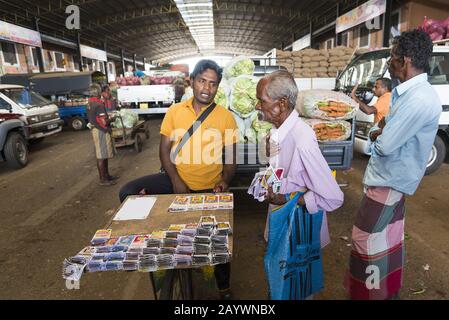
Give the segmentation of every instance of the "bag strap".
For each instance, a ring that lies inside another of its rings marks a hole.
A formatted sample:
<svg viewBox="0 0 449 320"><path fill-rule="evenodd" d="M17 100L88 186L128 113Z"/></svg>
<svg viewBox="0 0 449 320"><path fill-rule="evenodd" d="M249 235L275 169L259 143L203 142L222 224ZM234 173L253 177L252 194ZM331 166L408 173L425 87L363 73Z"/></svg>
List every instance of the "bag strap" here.
<svg viewBox="0 0 449 320"><path fill-rule="evenodd" d="M192 125L184 135L179 143L176 148L174 152L171 153L170 157L173 163L174 163L176 157L182 148L187 142L193 134L200 126L208 116L215 108L216 107L216 103L214 102L206 109Z"/></svg>

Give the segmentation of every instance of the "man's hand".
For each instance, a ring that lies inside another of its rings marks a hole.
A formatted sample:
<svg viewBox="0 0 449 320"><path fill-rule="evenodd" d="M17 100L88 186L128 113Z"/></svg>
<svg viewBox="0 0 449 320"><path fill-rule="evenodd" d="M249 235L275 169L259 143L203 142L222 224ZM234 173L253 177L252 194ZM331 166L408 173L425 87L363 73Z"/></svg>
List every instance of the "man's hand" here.
<svg viewBox="0 0 449 320"><path fill-rule="evenodd" d="M228 183L223 180L221 180L221 181L217 183L213 189L213 192L216 193L226 192L229 191L229 187Z"/></svg>
<svg viewBox="0 0 449 320"><path fill-rule="evenodd" d="M370 133L370 140L373 142L377 140L378 136L380 136L382 133L383 129L381 128L379 129L374 131Z"/></svg>
<svg viewBox="0 0 449 320"><path fill-rule="evenodd" d="M386 124L385 117L383 117L378 123L378 127L382 129L384 128Z"/></svg>
<svg viewBox="0 0 449 320"><path fill-rule="evenodd" d="M287 202L283 194L275 194L271 186L269 186L268 188L268 192L265 201L269 203L269 204L278 205L282 205L286 203Z"/></svg>
<svg viewBox="0 0 449 320"><path fill-rule="evenodd" d="M172 182L174 194L183 194L190 193L190 191L186 184L179 178L177 178Z"/></svg>

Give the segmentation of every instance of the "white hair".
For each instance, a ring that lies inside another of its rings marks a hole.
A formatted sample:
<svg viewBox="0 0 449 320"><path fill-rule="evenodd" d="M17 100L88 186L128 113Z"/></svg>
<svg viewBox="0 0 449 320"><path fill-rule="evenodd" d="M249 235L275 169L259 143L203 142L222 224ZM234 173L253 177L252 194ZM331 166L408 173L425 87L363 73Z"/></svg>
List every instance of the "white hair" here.
<svg viewBox="0 0 449 320"><path fill-rule="evenodd" d="M290 109L295 107L298 94L298 88L295 81L293 77L289 72L285 71L275 71L267 76L268 82L266 88L267 95L272 99L277 100L286 97L289 103Z"/></svg>

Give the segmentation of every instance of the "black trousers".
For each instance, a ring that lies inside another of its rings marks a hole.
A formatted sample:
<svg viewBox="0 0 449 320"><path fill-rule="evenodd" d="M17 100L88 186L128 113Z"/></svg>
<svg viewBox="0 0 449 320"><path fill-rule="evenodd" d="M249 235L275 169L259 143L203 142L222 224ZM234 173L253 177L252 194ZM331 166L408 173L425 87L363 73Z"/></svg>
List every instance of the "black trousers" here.
<svg viewBox="0 0 449 320"><path fill-rule="evenodd" d="M156 174L148 175L131 181L124 185L121 189L119 193L120 202L123 202L128 195L149 194L153 195L162 194L173 194L173 186L167 174L163 173L158 173ZM214 270L217 286L219 290L224 290L230 288L230 262L225 264L219 264L215 266ZM204 193L211 192L211 190L205 190L201 191L190 191L196 193Z"/></svg>

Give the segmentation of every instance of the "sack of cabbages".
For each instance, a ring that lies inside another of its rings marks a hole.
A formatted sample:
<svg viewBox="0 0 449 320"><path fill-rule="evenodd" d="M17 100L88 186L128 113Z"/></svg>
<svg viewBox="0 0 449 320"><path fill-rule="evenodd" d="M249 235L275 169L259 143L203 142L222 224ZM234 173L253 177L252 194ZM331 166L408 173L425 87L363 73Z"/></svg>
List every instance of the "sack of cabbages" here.
<svg viewBox="0 0 449 320"><path fill-rule="evenodd" d="M247 118L243 119L237 114L235 112L231 112L236 122L238 130L238 143L246 143L244 142L252 143L256 143L257 141L257 134L253 127L252 126L253 121L257 118L257 111L253 111Z"/></svg>
<svg viewBox="0 0 449 320"><path fill-rule="evenodd" d="M124 128L122 127L129 128L133 128L134 126L138 121L138 115L134 112L132 110L126 109L121 109L119 112L120 116L117 116L115 120L111 124L112 127L117 128ZM123 127L122 125L122 120L123 121Z"/></svg>
<svg viewBox="0 0 449 320"><path fill-rule="evenodd" d="M230 108L238 115L242 118L247 118L254 112L256 104L257 104L256 91L258 80L256 77L246 75L242 75L231 80L230 85L231 90L230 99Z"/></svg>
<svg viewBox="0 0 449 320"><path fill-rule="evenodd" d="M310 119L302 118L315 132L318 141L322 142L341 141L347 140L351 135L351 124L348 122L343 120L331 121L316 119Z"/></svg>
<svg viewBox="0 0 449 320"><path fill-rule="evenodd" d="M255 68L254 62L249 58L241 56L240 56L233 59L227 64L225 68L224 67L223 75L225 79L229 79L242 75L253 75Z"/></svg>
<svg viewBox="0 0 449 320"><path fill-rule="evenodd" d="M223 79L220 83L214 100L216 104L221 106L227 109L229 108L230 102L229 104L230 89L229 85L227 81Z"/></svg>
<svg viewBox="0 0 449 320"><path fill-rule="evenodd" d="M258 119L256 116L252 123L252 128L256 131L257 135L257 141L259 142L267 136L272 128L272 124L268 122L259 120Z"/></svg>
<svg viewBox="0 0 449 320"><path fill-rule="evenodd" d="M301 116L309 118L328 120L347 120L354 117L358 108L358 104L348 96L342 93L329 90L314 89L310 90L299 91L296 107Z"/></svg>

